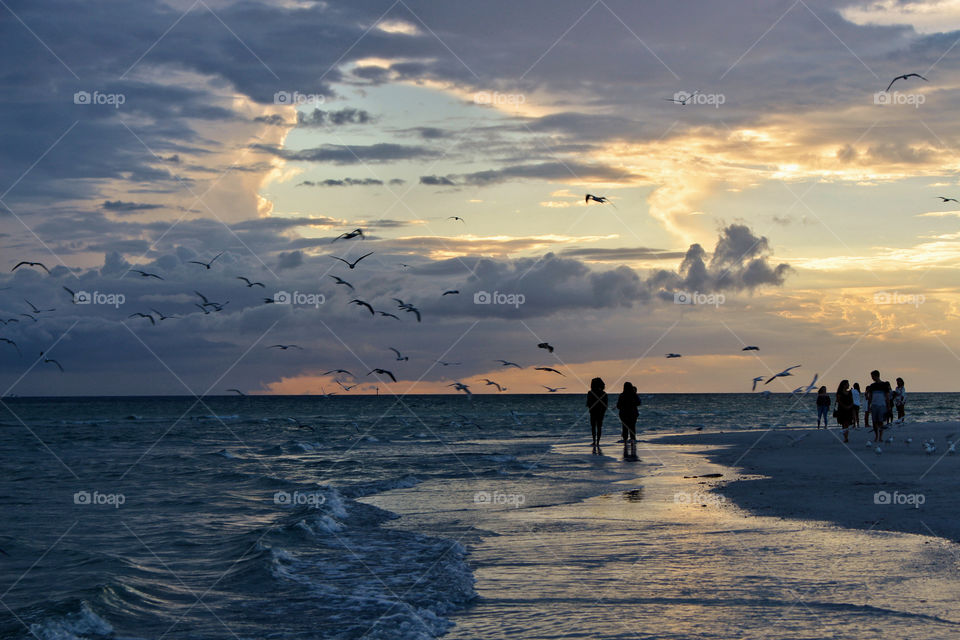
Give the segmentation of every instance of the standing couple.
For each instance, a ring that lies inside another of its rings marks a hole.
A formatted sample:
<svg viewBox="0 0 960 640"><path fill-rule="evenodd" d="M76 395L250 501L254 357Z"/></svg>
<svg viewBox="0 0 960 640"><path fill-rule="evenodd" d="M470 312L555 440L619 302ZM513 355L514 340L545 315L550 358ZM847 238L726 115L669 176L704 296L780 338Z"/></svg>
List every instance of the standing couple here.
<svg viewBox="0 0 960 640"><path fill-rule="evenodd" d="M625 382L616 404L621 422L622 443L636 443L636 425L639 415L639 407L641 403L636 387L629 382ZM586 405L589 412L594 448L599 448L603 422L608 406L608 396L605 390L605 383L598 377L591 380L591 388L587 395Z"/></svg>

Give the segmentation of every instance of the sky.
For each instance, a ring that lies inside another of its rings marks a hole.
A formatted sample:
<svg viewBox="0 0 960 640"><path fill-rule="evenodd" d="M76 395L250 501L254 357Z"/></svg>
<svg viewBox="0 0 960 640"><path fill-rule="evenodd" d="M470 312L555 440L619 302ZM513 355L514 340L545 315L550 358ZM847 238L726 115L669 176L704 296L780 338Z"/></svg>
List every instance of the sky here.
<svg viewBox="0 0 960 640"><path fill-rule="evenodd" d="M957 391L960 233L960 201L960 0L930 2L779 0L728 2L553 0L519 2L127 0L1 0L0 5L0 123L0 339L0 395L255 394L457 393L458 381L477 393L526 392L582 393L596 375L613 391L629 380L643 392L749 392L754 378L802 365L762 388L783 392L808 384L815 373L833 391L841 379L866 383L873 367L915 391Z"/></svg>

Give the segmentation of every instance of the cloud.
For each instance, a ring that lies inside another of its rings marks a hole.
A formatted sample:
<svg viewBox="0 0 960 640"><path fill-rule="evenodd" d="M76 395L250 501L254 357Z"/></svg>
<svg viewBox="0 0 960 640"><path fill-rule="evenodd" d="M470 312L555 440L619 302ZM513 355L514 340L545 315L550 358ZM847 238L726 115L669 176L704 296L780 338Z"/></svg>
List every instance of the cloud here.
<svg viewBox="0 0 960 640"><path fill-rule="evenodd" d="M423 159L439 155L437 151L421 146L390 143L377 143L369 145L353 145L325 144L312 149L290 150L272 145L254 144L250 147L292 161L327 163L341 165L370 163L386 163L400 160Z"/></svg>
<svg viewBox="0 0 960 640"><path fill-rule="evenodd" d="M306 113L297 111L297 122L298 126L307 127L320 127L329 125L336 126L341 126L347 124L368 124L373 122L374 118L366 110L351 108L345 108L335 111L327 111L316 108L312 112Z"/></svg>
<svg viewBox="0 0 960 640"><path fill-rule="evenodd" d="M308 180L300 182L297 186L323 187L344 186L381 186L385 183L380 179L371 178L357 179L348 177L341 179L328 179L321 181L312 181Z"/></svg>
<svg viewBox="0 0 960 640"><path fill-rule="evenodd" d="M419 182L424 185L447 186L455 186L455 183L449 178L441 176L421 176Z"/></svg>
<svg viewBox="0 0 960 640"><path fill-rule="evenodd" d="M654 260L673 260L681 258L686 254L682 252L670 251L645 247L632 247L630 248L571 248L562 250L561 255L568 257L584 259L590 261L631 261Z"/></svg>
<svg viewBox="0 0 960 640"><path fill-rule="evenodd" d="M163 208L163 205L131 202L125 202L120 200L112 201L107 200L103 202L102 209L121 214L126 214L135 213L141 211L159 209Z"/></svg>

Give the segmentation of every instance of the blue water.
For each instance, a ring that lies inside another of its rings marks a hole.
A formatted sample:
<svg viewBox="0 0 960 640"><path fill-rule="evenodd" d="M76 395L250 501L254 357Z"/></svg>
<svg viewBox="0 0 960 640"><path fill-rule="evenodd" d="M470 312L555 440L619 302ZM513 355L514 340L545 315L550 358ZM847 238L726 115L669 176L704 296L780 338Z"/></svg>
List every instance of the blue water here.
<svg viewBox="0 0 960 640"><path fill-rule="evenodd" d="M0 638L91 638L432 638L451 630L450 616L478 604L468 546L484 534L475 530L459 539L389 526L397 515L358 500L387 490L435 480L490 479L504 486L515 480L543 480L544 495L528 497L548 504L588 497L591 466L551 453L550 444L586 441L589 436L581 395L502 396L301 397L123 398L5 398L0 405L0 453L2 457L0 561ZM644 395L640 428L659 431L810 425L815 421L814 396L730 394ZM960 394L910 394L908 417L928 421L955 419L960 409ZM616 438L611 415L605 440Z"/></svg>

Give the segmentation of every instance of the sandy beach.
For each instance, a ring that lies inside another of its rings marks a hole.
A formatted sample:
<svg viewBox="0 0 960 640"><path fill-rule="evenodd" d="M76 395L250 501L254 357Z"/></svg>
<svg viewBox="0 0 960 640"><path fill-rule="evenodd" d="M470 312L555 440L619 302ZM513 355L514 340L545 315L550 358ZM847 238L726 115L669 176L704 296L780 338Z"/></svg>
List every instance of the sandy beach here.
<svg viewBox="0 0 960 640"><path fill-rule="evenodd" d="M960 524L955 515L960 507L956 478L960 467L960 456L949 454L947 441L960 436L960 423L909 423L888 428L883 436L894 440L880 444L881 454L876 453L871 431L862 428L850 431L850 443L844 445L839 429L803 429L697 433L647 439L652 444L686 445L683 450L704 455L713 462L734 469L734 475L710 482L711 488L737 505L755 514L793 519L828 521L844 527L921 534L960 542ZM923 442L933 438L937 452L925 454Z"/></svg>

